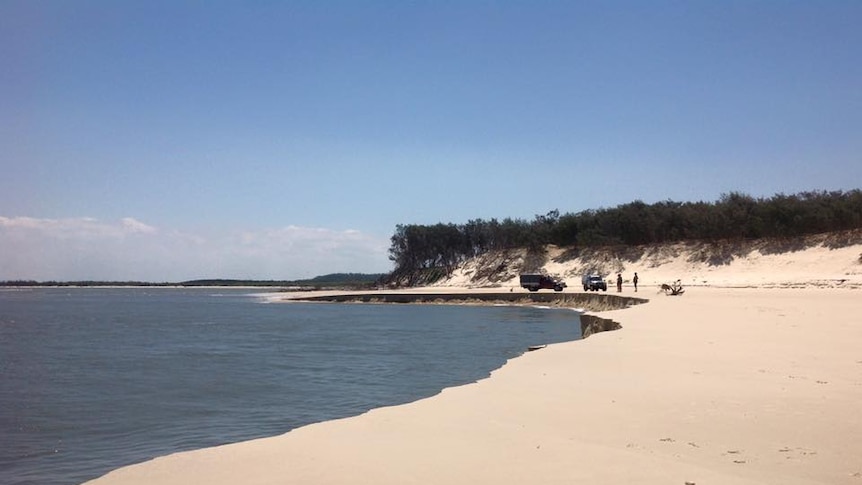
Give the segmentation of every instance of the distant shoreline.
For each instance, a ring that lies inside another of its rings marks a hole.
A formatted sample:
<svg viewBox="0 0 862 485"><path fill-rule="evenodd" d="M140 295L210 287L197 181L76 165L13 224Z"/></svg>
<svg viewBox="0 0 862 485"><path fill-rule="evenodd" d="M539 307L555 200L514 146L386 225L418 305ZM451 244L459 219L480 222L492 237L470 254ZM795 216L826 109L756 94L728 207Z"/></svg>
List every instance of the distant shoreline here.
<svg viewBox="0 0 862 485"><path fill-rule="evenodd" d="M170 284L162 285L89 285L60 284L58 285L21 285L17 286L9 285L0 285L0 291L7 289L62 289L66 288L75 289L135 289L139 288L154 289L235 289L240 290L253 289L280 289L284 287L246 286L191 286Z"/></svg>
<svg viewBox="0 0 862 485"><path fill-rule="evenodd" d="M100 279L64 280L45 280L41 281L21 278L0 281L0 287L150 287L177 287L181 288L196 287L281 288L293 288L307 290L334 289L369 289L385 274L381 273L332 273L308 279L284 280L278 280L215 278L205 278L180 281L163 281L159 282L128 280L104 280Z"/></svg>

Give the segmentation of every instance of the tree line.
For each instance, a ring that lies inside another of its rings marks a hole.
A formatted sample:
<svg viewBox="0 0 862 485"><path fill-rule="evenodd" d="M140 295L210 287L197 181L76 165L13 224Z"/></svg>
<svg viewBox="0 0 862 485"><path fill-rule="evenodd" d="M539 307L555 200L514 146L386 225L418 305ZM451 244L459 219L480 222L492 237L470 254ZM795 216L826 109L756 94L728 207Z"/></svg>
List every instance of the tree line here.
<svg viewBox="0 0 862 485"><path fill-rule="evenodd" d="M324 287L372 287L386 275L379 273L371 274L359 273L331 273L333 274L321 275L310 279L294 280L262 280L240 279L201 279L178 282L111 281L107 280L49 281L23 280L8 280L0 281L0 287L154 287L205 287L209 286L222 287L278 287L305 286L311 288Z"/></svg>
<svg viewBox="0 0 862 485"><path fill-rule="evenodd" d="M648 204L639 200L614 207L562 214L556 209L530 220L506 218L502 220L471 220L464 224L442 223L432 225L398 224L390 240L389 258L395 264L393 275L433 269L450 272L461 262L489 251L522 248L537 250L549 244L567 247L594 247L624 245L630 246L687 241L741 240L763 238L790 238L820 233L862 228L862 191L856 189L849 191L811 191L790 195L778 194L768 198L755 198L740 192L725 193L715 202L676 202L671 200Z"/></svg>

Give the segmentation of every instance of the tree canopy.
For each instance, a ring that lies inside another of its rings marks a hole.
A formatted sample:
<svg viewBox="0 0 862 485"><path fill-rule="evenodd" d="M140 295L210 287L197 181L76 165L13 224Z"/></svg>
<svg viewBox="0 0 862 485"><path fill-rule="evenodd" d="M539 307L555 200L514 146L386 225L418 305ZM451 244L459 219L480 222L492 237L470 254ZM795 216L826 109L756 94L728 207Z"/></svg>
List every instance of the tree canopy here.
<svg viewBox="0 0 862 485"><path fill-rule="evenodd" d="M767 198L755 198L739 192L724 194L715 202L676 202L671 200L648 204L638 200L611 208L592 209L576 213L561 214L557 209L531 219L471 220L464 224L438 223L433 225L399 224L391 238L389 256L395 266L394 274L434 269L450 272L461 262L489 251L522 248L535 250L549 244L578 247L594 247L618 245L643 245L695 240L708 241L768 238L789 238L813 234L862 228L862 191L855 189L850 191L812 191L790 195L780 194Z"/></svg>

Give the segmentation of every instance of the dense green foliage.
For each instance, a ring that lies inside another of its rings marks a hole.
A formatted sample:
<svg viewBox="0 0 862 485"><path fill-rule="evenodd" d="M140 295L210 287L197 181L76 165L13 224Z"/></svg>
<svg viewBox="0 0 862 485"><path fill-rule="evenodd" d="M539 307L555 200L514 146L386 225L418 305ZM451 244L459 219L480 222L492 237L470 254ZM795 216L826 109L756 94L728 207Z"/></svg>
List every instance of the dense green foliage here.
<svg viewBox="0 0 862 485"><path fill-rule="evenodd" d="M736 240L763 238L787 238L862 227L862 191L807 192L791 195L778 194L770 198L756 198L736 192L722 195L717 202L683 202L665 201L652 204L636 201L611 208L561 214L555 210L531 220L471 220L465 224L399 225L391 239L390 258L395 264L395 274L422 271L432 269L450 271L462 261L489 251L519 248L537 249L549 244L570 247L593 247L619 245L641 245L696 240L703 241Z"/></svg>
<svg viewBox="0 0 862 485"><path fill-rule="evenodd" d="M308 280L300 280L304 283L311 284L340 284L349 283L353 284L366 283L375 283L386 275L382 273L369 274L361 273L333 273L325 275L318 276Z"/></svg>

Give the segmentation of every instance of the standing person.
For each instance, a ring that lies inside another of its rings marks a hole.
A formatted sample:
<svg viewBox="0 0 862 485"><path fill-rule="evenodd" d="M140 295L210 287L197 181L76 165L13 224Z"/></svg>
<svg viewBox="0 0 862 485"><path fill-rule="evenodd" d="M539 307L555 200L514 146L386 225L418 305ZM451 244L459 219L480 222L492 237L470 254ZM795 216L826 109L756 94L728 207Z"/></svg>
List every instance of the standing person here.
<svg viewBox="0 0 862 485"><path fill-rule="evenodd" d="M637 272L635 272L634 275L633 279L634 291L637 292L638 276Z"/></svg>
<svg viewBox="0 0 862 485"><path fill-rule="evenodd" d="M617 278L617 288L618 292L621 292L622 290L622 281L623 283L622 277L620 273L618 273Z"/></svg>

